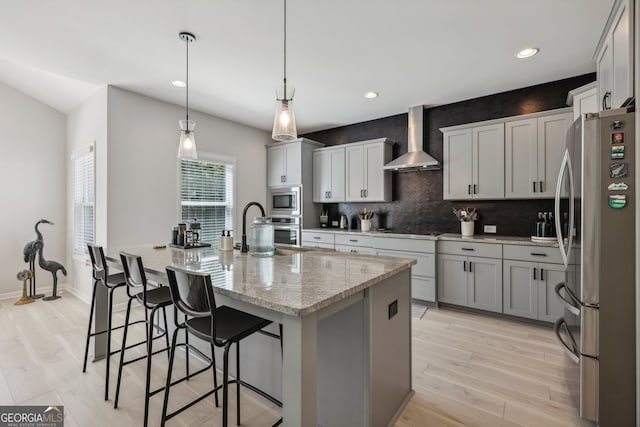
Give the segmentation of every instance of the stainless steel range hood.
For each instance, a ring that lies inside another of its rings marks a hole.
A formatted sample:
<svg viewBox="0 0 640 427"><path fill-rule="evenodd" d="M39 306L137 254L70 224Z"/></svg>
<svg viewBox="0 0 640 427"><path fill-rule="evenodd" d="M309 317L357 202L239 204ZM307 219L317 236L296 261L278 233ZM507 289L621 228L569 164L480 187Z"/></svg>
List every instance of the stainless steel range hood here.
<svg viewBox="0 0 640 427"><path fill-rule="evenodd" d="M424 107L421 105L409 108L408 117L408 152L385 165L383 169L401 172L406 172L430 170L437 170L441 169L439 162L423 150L423 113Z"/></svg>

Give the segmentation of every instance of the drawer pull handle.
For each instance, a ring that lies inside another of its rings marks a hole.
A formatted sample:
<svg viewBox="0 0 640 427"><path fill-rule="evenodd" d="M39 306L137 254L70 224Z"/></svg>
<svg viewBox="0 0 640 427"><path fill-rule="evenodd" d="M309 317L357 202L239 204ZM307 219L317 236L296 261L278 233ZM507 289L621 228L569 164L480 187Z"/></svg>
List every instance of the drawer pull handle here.
<svg viewBox="0 0 640 427"><path fill-rule="evenodd" d="M531 253L532 256L541 256L545 257L548 255L544 253Z"/></svg>
<svg viewBox="0 0 640 427"><path fill-rule="evenodd" d="M317 240L320 240L322 238L318 236L314 236L313 238Z"/></svg>
<svg viewBox="0 0 640 427"><path fill-rule="evenodd" d="M463 246L462 250L465 251L475 251L475 249L471 248L464 248Z"/></svg>
<svg viewBox="0 0 640 427"><path fill-rule="evenodd" d="M356 239L351 239L348 241L353 242L358 242L358 240Z"/></svg>

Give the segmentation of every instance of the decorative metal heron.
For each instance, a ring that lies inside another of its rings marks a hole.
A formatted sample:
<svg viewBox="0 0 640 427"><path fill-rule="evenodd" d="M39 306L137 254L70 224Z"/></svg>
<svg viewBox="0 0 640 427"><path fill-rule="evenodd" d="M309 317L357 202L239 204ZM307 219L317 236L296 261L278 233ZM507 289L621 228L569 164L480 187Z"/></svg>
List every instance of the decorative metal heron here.
<svg viewBox="0 0 640 427"><path fill-rule="evenodd" d="M52 222L45 219L41 219L36 223L34 227L37 237L37 239L27 243L23 249L24 261L29 263L29 269L32 273L29 279L30 287L29 292L29 296L35 299L44 297L44 294L36 294L36 286L35 263L37 253L36 242L43 242L43 237L38 228L41 223L54 225Z"/></svg>

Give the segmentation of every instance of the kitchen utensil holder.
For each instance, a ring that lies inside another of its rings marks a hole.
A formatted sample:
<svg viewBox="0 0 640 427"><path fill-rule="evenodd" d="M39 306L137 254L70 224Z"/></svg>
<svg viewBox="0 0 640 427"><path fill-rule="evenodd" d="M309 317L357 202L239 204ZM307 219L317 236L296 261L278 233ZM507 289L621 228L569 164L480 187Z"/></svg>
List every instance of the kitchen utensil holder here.
<svg viewBox="0 0 640 427"><path fill-rule="evenodd" d="M461 227L461 233L462 237L472 237L474 234L474 228L475 222L473 221L460 221Z"/></svg>
<svg viewBox="0 0 640 427"><path fill-rule="evenodd" d="M367 219L362 219L361 222L361 231L364 232L369 232L371 229L371 220Z"/></svg>

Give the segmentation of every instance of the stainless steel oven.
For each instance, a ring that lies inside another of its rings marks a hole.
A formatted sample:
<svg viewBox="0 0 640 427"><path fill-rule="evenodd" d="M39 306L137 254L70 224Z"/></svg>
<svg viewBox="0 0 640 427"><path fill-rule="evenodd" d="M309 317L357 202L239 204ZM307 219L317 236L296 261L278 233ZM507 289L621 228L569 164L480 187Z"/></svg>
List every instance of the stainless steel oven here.
<svg viewBox="0 0 640 427"><path fill-rule="evenodd" d="M285 187L283 188L273 188L269 189L269 196L268 203L269 215L274 216L299 216L302 214L301 193L301 187Z"/></svg>
<svg viewBox="0 0 640 427"><path fill-rule="evenodd" d="M274 226L274 242L276 246L301 247L301 237L302 239L301 231L300 216L272 216L272 222Z"/></svg>

